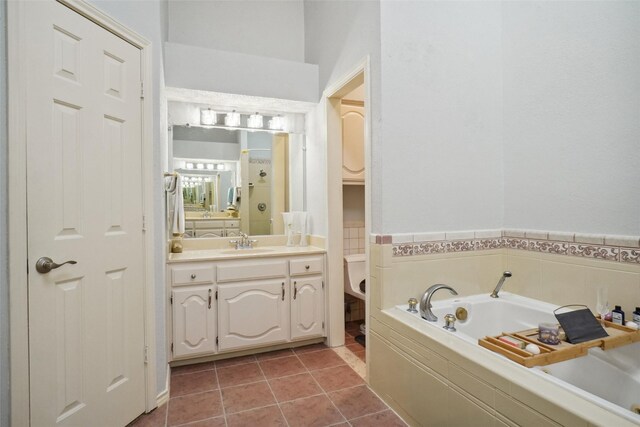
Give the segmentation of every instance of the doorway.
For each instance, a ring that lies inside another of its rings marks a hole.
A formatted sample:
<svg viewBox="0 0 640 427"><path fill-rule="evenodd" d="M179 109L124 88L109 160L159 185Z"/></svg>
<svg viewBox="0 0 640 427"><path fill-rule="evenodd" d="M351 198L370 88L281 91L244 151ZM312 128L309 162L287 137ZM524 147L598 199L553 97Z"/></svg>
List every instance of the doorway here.
<svg viewBox="0 0 640 427"><path fill-rule="evenodd" d="M344 345L345 349L362 362L366 361L366 328L368 309L367 283L369 279L368 252L371 213L370 208L370 141L371 131L369 93L368 60L365 60L348 75L326 91L327 133L327 174L328 237L327 241L328 271L331 286L329 300L330 329L329 345L334 346Z"/></svg>

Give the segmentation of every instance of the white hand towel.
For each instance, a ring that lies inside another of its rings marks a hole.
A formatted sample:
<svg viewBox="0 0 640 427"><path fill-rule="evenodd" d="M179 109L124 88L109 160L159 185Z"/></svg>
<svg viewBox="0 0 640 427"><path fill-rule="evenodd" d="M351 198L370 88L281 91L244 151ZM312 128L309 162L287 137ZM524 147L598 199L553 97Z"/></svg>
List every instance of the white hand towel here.
<svg viewBox="0 0 640 427"><path fill-rule="evenodd" d="M171 193L175 194L174 203L174 208L172 230L172 234L178 234L182 235L185 231L185 222L184 205L182 185L182 179L180 175L176 173L175 179L175 183L176 184L172 183L171 187L175 190Z"/></svg>

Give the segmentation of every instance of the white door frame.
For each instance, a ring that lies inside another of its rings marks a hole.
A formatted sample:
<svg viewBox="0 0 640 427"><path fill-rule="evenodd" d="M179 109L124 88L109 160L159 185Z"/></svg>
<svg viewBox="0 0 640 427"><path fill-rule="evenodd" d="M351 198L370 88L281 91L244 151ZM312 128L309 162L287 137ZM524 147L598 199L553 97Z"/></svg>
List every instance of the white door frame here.
<svg viewBox="0 0 640 427"><path fill-rule="evenodd" d="M366 56L363 60L341 78L326 88L321 99L326 106L322 112L326 114L324 123L327 140L327 219L328 223L327 240L327 281L331 284L328 295L329 331L328 344L332 346L344 345L344 309L343 233L342 164L342 131L340 99L361 84L364 84L364 103L365 119L364 128L365 198L365 233L366 279L370 284L369 253L369 239L371 228L371 78L370 57ZM365 298L367 315L369 311L370 295L367 291Z"/></svg>
<svg viewBox="0 0 640 427"><path fill-rule="evenodd" d="M26 59L23 55L26 37L25 22L29 19L22 1L8 1L7 7L8 79L8 208L9 281L10 325L11 425L25 426L30 424L28 312L27 237L27 199L26 113ZM142 104L142 135L143 211L145 218L144 257L144 316L145 342L148 362L145 366L146 410L150 410L157 406L155 364L155 312L153 254L153 176L152 162L153 156L153 109L151 43L143 37L123 26L84 0L56 0L133 45L141 50L141 66L144 97Z"/></svg>

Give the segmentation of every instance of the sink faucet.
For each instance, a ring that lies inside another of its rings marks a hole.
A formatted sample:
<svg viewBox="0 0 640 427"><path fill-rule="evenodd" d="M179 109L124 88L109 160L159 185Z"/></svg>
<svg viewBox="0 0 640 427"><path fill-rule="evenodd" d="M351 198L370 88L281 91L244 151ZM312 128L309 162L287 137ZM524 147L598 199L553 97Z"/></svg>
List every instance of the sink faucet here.
<svg viewBox="0 0 640 427"><path fill-rule="evenodd" d="M506 278L512 277L512 273L509 271L505 271L499 280L495 288L491 294L490 293L490 297L495 298L499 298L498 294L502 287Z"/></svg>
<svg viewBox="0 0 640 427"><path fill-rule="evenodd" d="M434 315L431 310L432 307L431 302L432 297L435 292L441 289L448 289L454 296L459 294L451 287L447 285L443 284L437 284L428 288L423 294L420 303L420 311L421 317L431 322L436 322L438 317Z"/></svg>
<svg viewBox="0 0 640 427"><path fill-rule="evenodd" d="M235 249L252 249L254 243L257 243L257 240L253 240L249 238L249 236L245 233L240 233L240 239L238 240L230 240L229 243L235 245Z"/></svg>

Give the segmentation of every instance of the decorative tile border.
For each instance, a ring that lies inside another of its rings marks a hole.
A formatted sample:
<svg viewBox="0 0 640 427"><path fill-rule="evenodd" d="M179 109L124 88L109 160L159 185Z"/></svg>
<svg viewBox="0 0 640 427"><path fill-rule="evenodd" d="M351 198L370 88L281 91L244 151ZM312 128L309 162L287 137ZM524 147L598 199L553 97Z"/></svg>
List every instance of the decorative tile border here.
<svg viewBox="0 0 640 427"><path fill-rule="evenodd" d="M374 237L377 244L393 244L393 257L402 257L500 249L504 248L595 259L617 262L640 264L640 239L633 236L603 236L548 232L517 230L502 231L503 236L497 237L481 238L480 235L487 235L487 231L471 232L465 232L465 235L476 237L463 239L447 239L417 242L406 241L411 235L403 234L397 239L389 235L378 235ZM623 243L630 247L608 244L604 242ZM459 236L464 234L458 233L445 233L445 236ZM561 237L567 241L553 240L552 237ZM413 238L425 236L427 234L416 234Z"/></svg>

